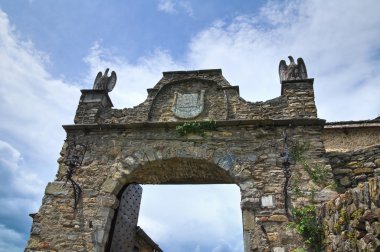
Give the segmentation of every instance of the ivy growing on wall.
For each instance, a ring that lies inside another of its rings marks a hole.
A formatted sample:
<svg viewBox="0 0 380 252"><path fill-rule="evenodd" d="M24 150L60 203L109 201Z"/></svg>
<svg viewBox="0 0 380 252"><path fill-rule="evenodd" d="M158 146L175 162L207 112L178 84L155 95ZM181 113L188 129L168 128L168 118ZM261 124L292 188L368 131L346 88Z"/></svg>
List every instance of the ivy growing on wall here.
<svg viewBox="0 0 380 252"><path fill-rule="evenodd" d="M311 250L318 252L323 251L323 230L322 226L318 223L316 215L316 209L315 205L309 205L307 206L299 207L292 209L293 219L294 219L290 226L294 228L298 234L304 237L305 242Z"/></svg>
<svg viewBox="0 0 380 252"><path fill-rule="evenodd" d="M186 122L181 125L176 126L176 131L182 136L192 133L201 135L202 136L203 136L205 131L208 130L216 130L216 122L213 120L209 121L200 121Z"/></svg>
<svg viewBox="0 0 380 252"><path fill-rule="evenodd" d="M305 206L296 207L291 210L293 220L290 225L299 234L304 238L306 244L310 250L318 252L324 250L323 241L323 226L319 223L317 218L316 207L313 202L314 202L315 188L311 188L311 194L308 196L311 203ZM318 164L310 164L305 155L305 154L310 148L310 143L302 143L296 142L292 147L291 152L291 156L295 162L301 164L303 168L307 173L312 181L317 184L325 187L329 182L328 178L329 172L327 168ZM298 171L294 171L292 175L291 190L298 197L304 197L306 196L300 186L302 174ZM304 248L300 248L300 251L304 250Z"/></svg>
<svg viewBox="0 0 380 252"><path fill-rule="evenodd" d="M311 180L317 184L323 186L327 186L328 182L329 170L325 167L319 164L310 164L307 160L305 156L305 154L309 149L311 144L307 143L301 143L297 142L292 148L291 153L291 155L295 162L302 164L303 168L308 174Z"/></svg>

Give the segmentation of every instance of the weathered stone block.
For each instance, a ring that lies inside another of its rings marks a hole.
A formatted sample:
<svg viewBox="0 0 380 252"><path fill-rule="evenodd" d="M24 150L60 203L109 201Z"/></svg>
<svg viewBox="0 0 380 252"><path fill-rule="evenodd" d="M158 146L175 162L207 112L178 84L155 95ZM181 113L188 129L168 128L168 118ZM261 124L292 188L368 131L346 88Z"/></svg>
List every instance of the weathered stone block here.
<svg viewBox="0 0 380 252"><path fill-rule="evenodd" d="M76 234L71 234L67 236L67 239L72 241L77 239L78 237L78 235Z"/></svg>
<svg viewBox="0 0 380 252"><path fill-rule="evenodd" d="M112 179L108 179L102 184L101 189L101 190L107 193L109 193L113 194L121 188L119 187L121 187L119 182Z"/></svg>
<svg viewBox="0 0 380 252"><path fill-rule="evenodd" d="M368 163L364 163L363 166L363 167L372 168L376 168L376 164L372 162L366 162Z"/></svg>
<svg viewBox="0 0 380 252"><path fill-rule="evenodd" d="M281 247L274 247L273 250L273 252L285 252L285 248Z"/></svg>
<svg viewBox="0 0 380 252"><path fill-rule="evenodd" d="M332 170L333 174L336 175L347 175L352 173L352 169L342 168L336 168Z"/></svg>
<svg viewBox="0 0 380 252"><path fill-rule="evenodd" d="M222 159L218 161L218 165L222 168L228 171L232 169L236 160L236 157L234 155L230 155L229 154L225 155Z"/></svg>
<svg viewBox="0 0 380 252"><path fill-rule="evenodd" d="M344 177L339 180L339 183L343 186L347 187L351 186L352 182L350 178L347 176Z"/></svg>
<svg viewBox="0 0 380 252"><path fill-rule="evenodd" d="M244 198L246 199L242 199L241 204L241 208L244 209L256 209L260 207L260 198Z"/></svg>
<svg viewBox="0 0 380 252"><path fill-rule="evenodd" d="M360 167L362 168L357 168L353 170L353 173L356 174L364 174L373 173L374 171L374 169L373 168L365 167Z"/></svg>
<svg viewBox="0 0 380 252"><path fill-rule="evenodd" d="M355 184L359 184L357 183L367 181L368 176L365 174L360 174L362 175L358 175L353 177L353 182L354 180Z"/></svg>
<svg viewBox="0 0 380 252"><path fill-rule="evenodd" d="M380 168L380 158L377 158L374 162L376 166L376 167Z"/></svg>
<svg viewBox="0 0 380 252"><path fill-rule="evenodd" d="M287 216L283 215L273 215L269 217L269 221L278 222L287 222L288 220Z"/></svg>
<svg viewBox="0 0 380 252"><path fill-rule="evenodd" d="M65 182L61 181L54 181L56 182L52 182L48 183L48 184L45 190L45 194L50 195L67 195L69 190L69 184L65 185Z"/></svg>
<svg viewBox="0 0 380 252"><path fill-rule="evenodd" d="M372 222L371 227L373 231L373 233L376 237L378 240L380 237L380 222L377 221L373 223Z"/></svg>
<svg viewBox="0 0 380 252"><path fill-rule="evenodd" d="M279 241L279 234L278 232L275 232L271 233L267 233L268 240L271 242L275 242Z"/></svg>
<svg viewBox="0 0 380 252"><path fill-rule="evenodd" d="M109 196L101 196L97 198L97 201L101 203L99 204L104 207L109 207L115 209L116 209L119 204L119 201L115 195L111 195Z"/></svg>
<svg viewBox="0 0 380 252"><path fill-rule="evenodd" d="M39 235L41 231L41 224L39 223L33 223L31 230L31 235Z"/></svg>
<svg viewBox="0 0 380 252"><path fill-rule="evenodd" d="M243 229L246 230L254 230L254 229L256 225L255 217L253 213L252 212L247 210L243 210Z"/></svg>
<svg viewBox="0 0 380 252"><path fill-rule="evenodd" d="M330 188L327 187L325 188L319 192L316 192L314 198L315 201L318 202L324 202L332 199L336 197L337 197L338 193Z"/></svg>

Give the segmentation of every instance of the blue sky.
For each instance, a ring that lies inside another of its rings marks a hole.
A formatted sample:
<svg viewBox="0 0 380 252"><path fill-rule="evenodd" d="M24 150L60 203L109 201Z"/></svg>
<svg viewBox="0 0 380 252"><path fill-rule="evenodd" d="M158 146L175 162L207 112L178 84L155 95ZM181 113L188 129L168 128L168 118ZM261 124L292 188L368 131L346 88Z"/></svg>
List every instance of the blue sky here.
<svg viewBox="0 0 380 252"><path fill-rule="evenodd" d="M31 221L27 214L38 210L46 184L54 179L57 168L56 160L65 137L61 124L72 124L81 88L91 88L97 72L109 67L118 73L118 83L110 95L116 108L130 107L138 104L146 98L146 89L154 86L161 77L163 71L222 68L224 75L232 85L239 85L241 96L248 101L268 100L280 94L278 63L289 55L303 57L310 77L314 77L315 94L319 117L330 121L371 119L380 115L380 14L380 2L376 0L296 1L211 1L161 0L140 1L10 0L0 0L0 103L0 115L3 119L0 128L0 251L22 251L28 238ZM239 208L239 192L236 186L209 187L183 187L175 189L154 186L145 187L141 212L141 226L167 251L227 251L242 251L241 224ZM151 205L165 206L154 201L160 195L177 202L188 210L187 221L155 215L160 211L174 217L179 208L153 211ZM201 228L173 230L176 226L193 225L201 222ZM181 202L180 194L186 193L186 202ZM206 208L202 202L211 202Z"/></svg>

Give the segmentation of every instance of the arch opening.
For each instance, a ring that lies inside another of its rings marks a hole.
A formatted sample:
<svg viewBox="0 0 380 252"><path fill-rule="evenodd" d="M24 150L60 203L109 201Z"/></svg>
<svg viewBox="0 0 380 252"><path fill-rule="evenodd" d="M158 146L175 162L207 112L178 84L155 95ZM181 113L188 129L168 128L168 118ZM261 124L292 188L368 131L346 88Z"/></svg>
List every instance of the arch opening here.
<svg viewBox="0 0 380 252"><path fill-rule="evenodd" d="M220 251L243 252L243 231L242 216L240 206L240 191L238 186L230 184L186 185L143 185L143 192L138 224L160 247L164 251L198 251L196 252Z"/></svg>
<svg viewBox="0 0 380 252"><path fill-rule="evenodd" d="M116 221L121 212L126 212L120 209L122 205L126 205L122 201L122 196L130 185L142 185L143 189L140 211L137 215L136 230L144 230L154 244L156 243L165 251L243 251L243 236L242 213L240 207L240 189L234 181L233 176L226 170L213 163L203 160L188 158L174 158L166 160L157 160L142 164L124 178L124 186L119 192L120 206L116 209L109 237L109 246L114 238L114 232L120 224ZM144 247L139 240L138 234L136 232L136 251L145 251L138 248Z"/></svg>
<svg viewBox="0 0 380 252"><path fill-rule="evenodd" d="M213 163L203 160L188 158L173 158L165 160L157 160L145 163L134 170L125 178L125 184L133 183L142 184L236 184L232 175L226 170Z"/></svg>

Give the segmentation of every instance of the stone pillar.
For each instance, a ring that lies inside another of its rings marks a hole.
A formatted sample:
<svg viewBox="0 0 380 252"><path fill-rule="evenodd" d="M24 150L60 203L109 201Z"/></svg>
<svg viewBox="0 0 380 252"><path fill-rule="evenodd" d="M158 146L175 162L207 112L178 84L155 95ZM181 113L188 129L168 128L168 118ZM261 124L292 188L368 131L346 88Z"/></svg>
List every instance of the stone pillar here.
<svg viewBox="0 0 380 252"><path fill-rule="evenodd" d="M259 198L250 198L242 199L243 232L244 240L244 252L253 252L251 251L262 252L279 251L284 252L288 247L292 247L297 241L296 237L286 233L288 219L283 210L273 204L272 200L267 200L268 196L263 196ZM270 205L266 204L270 202Z"/></svg>
<svg viewBox="0 0 380 252"><path fill-rule="evenodd" d="M307 79L303 80L289 80L281 82L281 95L286 97L288 101L288 112L291 117L296 118L317 118L317 110L315 105L314 96L314 92L313 85L314 79Z"/></svg>
<svg viewBox="0 0 380 252"><path fill-rule="evenodd" d="M82 93L76 113L74 121L75 124L92 124L97 122L97 119L101 111L105 109L109 109L113 107L112 102L106 90L96 90L90 89L92 90L81 90Z"/></svg>
<svg viewBox="0 0 380 252"><path fill-rule="evenodd" d="M255 244L254 239L255 228L256 226L255 216L252 210L244 209L243 211L242 209L243 225L243 236L245 248L244 246L244 252L248 252L253 251L258 249L258 244Z"/></svg>

